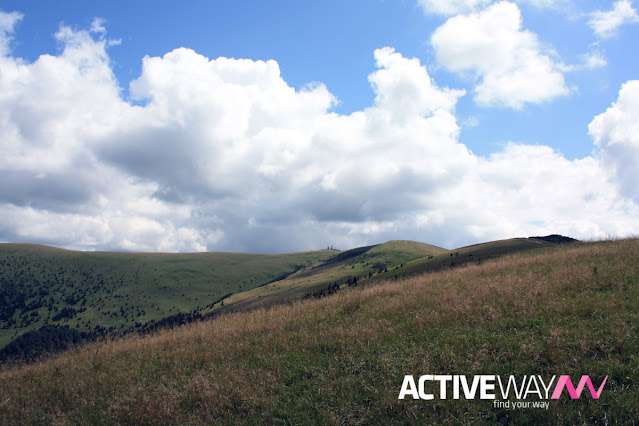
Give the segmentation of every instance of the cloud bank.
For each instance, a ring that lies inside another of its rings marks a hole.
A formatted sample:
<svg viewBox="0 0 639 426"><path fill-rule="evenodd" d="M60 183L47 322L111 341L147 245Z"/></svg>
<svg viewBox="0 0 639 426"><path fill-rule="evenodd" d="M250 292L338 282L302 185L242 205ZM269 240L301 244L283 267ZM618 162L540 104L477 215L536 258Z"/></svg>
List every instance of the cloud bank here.
<svg viewBox="0 0 639 426"><path fill-rule="evenodd" d="M637 156L638 142L629 135L639 112L632 102L635 82L623 86L618 102L591 123L590 131L602 156L570 161L548 146L511 143L488 157L476 156L459 142L460 127L455 114L456 103L466 92L436 85L423 65L387 47L374 52L377 69L368 77L376 98L370 107L344 116L331 111L337 99L322 83L295 90L281 76L278 62L206 57L183 47L159 57L144 57L141 75L129 84L132 101L126 100L112 70L102 21L94 21L93 31L75 31L63 25L55 36L65 46L58 55L42 55L32 63L10 56L10 39L17 17L0 32L0 46L6 46L0 61L0 212L0 240L38 242L79 249L166 251L220 250L274 252L317 249L330 245L346 248L398 238L418 240L451 248L484 240L558 232L579 238L621 235L639 231L638 195L629 189L637 174L622 163L629 153ZM518 27L516 15L507 30L529 49L530 56L521 60L552 76L552 67L536 49L535 41ZM546 92L557 96L565 87L558 77ZM485 99L503 102L503 94L486 89ZM471 70L482 68L477 59L469 58ZM465 64L448 63L452 67L466 68ZM624 146L623 155L614 149ZM528 97L516 102L533 102Z"/></svg>

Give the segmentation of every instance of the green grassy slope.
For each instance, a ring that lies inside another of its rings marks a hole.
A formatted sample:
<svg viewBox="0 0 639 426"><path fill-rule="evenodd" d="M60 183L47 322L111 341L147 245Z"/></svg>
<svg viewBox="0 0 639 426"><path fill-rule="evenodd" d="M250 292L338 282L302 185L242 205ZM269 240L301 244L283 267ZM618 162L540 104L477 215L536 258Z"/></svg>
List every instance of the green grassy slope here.
<svg viewBox="0 0 639 426"><path fill-rule="evenodd" d="M350 279L356 278L360 280L386 270L395 268L404 263L427 256L447 252L446 249L422 243L411 241L396 240L374 246L362 247L341 252L333 258L321 264L300 270L284 279L259 288L235 294L225 299L206 312L227 312L254 309L260 307L266 307L285 302L289 302L334 284L343 285Z"/></svg>
<svg viewBox="0 0 639 426"><path fill-rule="evenodd" d="M484 261L506 255L529 250L550 247L560 243L532 237L534 238L515 238L482 243L450 250L443 251L436 254L409 261L400 268L394 268L383 273L374 275L365 281L370 282L393 278L404 277L427 272L437 271L448 268L458 267L468 263L480 263Z"/></svg>
<svg viewBox="0 0 639 426"><path fill-rule="evenodd" d="M42 363L0 372L0 423L87 424L141 424L146 423L201 424L633 424L639 417L639 331L639 269L639 239L610 242L569 244L525 252L467 266L399 280L348 289L330 297L246 313L234 314L145 337L132 337L108 343L92 344ZM575 378L587 373L598 386L607 374L608 380L599 400L590 399L587 389L579 400L551 399L549 409L495 409L491 400L397 400L401 385L406 374L493 374L503 376L541 375L545 378L565 374Z"/></svg>
<svg viewBox="0 0 639 426"><path fill-rule="evenodd" d="M280 255L268 255L233 253L199 253L185 254L94 252L78 252L31 244L0 244L0 348L28 331L37 330L44 325L67 325L80 332L104 332L110 330L127 333L174 315L193 311L205 315L247 310L284 303L337 286L345 287L356 278L361 283L410 275L484 260L517 251L548 246L554 243L532 238L521 238L480 244L450 251L430 245L411 241L396 241L343 251L331 250Z"/></svg>
<svg viewBox="0 0 639 426"><path fill-rule="evenodd" d="M342 288L347 287L355 277L359 286L383 280L393 279L462 266L468 263L480 263L487 260L518 252L549 247L576 240L563 237L555 238L539 237L541 238L516 238L477 244L452 250L443 249L439 247L411 241L393 241L375 246L364 247L343 252L333 259L312 268L299 271L283 280L262 287L232 295L205 312L218 313L247 310L289 302L306 295L315 293L336 284Z"/></svg>
<svg viewBox="0 0 639 426"><path fill-rule="evenodd" d="M179 313L202 309L229 294L248 290L282 278L301 268L309 267L333 257L337 252L333 250L277 255L230 253L202 253L180 254L97 252L78 252L31 244L0 244L0 347L27 331L37 329L46 324L66 324L80 331L95 330L97 326L125 331L146 323Z"/></svg>

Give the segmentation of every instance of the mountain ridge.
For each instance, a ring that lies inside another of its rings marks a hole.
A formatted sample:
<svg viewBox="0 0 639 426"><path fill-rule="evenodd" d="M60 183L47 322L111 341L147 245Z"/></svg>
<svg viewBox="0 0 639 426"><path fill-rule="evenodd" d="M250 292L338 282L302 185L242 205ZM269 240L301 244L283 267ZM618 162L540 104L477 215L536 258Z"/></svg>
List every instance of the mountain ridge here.
<svg viewBox="0 0 639 426"><path fill-rule="evenodd" d="M524 239L512 239L470 246L475 253L467 254L468 248L449 250L415 241L399 240L341 251L330 249L283 254L230 253L226 252L180 253L162 253L91 251L76 251L29 243L0 243L0 349L25 334L19 344L28 347L30 341L38 341L38 330L50 337L53 328L68 326L88 339L142 332L233 312L264 308L308 297L318 297L352 286L452 267L526 249L552 246L552 242L540 240L535 244L526 244ZM42 350L28 351L34 359L47 351L45 344ZM68 332L60 331L61 336L71 336Z"/></svg>

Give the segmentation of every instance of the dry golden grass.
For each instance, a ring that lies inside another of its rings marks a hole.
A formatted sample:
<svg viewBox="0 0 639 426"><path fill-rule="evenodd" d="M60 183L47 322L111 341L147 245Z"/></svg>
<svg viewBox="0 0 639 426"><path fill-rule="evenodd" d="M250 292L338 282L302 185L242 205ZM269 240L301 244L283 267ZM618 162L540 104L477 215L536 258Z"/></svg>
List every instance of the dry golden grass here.
<svg viewBox="0 0 639 426"><path fill-rule="evenodd" d="M638 360L639 240L628 240L564 246L539 252L519 254L478 265L343 291L332 297L221 317L148 336L91 344L40 363L0 372L0 418L3 423L64 424L170 423L327 423L360 424L399 422L455 423L528 421L533 420L574 423L581 416L596 422L604 415L623 420L638 414L636 385L624 377L637 378ZM477 401L450 402L398 401L397 396L404 374L570 374L609 374L608 407L558 404L546 412L503 413Z"/></svg>

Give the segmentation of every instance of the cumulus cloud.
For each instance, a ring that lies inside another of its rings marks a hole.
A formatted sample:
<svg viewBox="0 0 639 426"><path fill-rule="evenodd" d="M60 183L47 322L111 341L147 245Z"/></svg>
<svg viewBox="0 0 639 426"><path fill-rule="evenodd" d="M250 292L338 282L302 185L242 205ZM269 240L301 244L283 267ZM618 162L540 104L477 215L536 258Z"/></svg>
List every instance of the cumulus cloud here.
<svg viewBox="0 0 639 426"><path fill-rule="evenodd" d="M519 109L528 103L541 103L569 93L559 65L552 60L550 56L543 54L536 34L522 28L522 17L517 5L507 2L499 2L480 12L452 17L435 31L430 39L436 54L437 61L447 69L454 72L469 73L477 79L478 83L475 89L474 101L483 106L502 106Z"/></svg>
<svg viewBox="0 0 639 426"><path fill-rule="evenodd" d="M31 64L8 56L0 59L0 175L4 184L0 191L0 240L41 242L70 248L175 251L221 250L275 252L316 249L332 244L343 249L402 237L450 247L498 238L557 232L580 238L637 231L637 204L618 192L618 167L594 158L570 161L548 147L512 143L489 157L476 156L459 141L460 128L454 108L465 91L437 86L419 60L406 58L391 48L375 50L376 69L368 77L376 98L370 107L344 116L331 111L337 100L322 83L295 90L282 77L277 62L222 58L210 59L183 47L159 57L144 57L141 75L129 85L135 105L125 101L112 71L102 21L95 21L92 30L78 31L62 26L56 36L65 47L58 56L43 55ZM614 111L629 108L621 94ZM625 126L623 119L609 126Z"/></svg>
<svg viewBox="0 0 639 426"><path fill-rule="evenodd" d="M620 90L618 99L603 113L594 118L589 127L589 131L601 153L603 161L613 170L623 193L639 203L639 188L637 184L639 178L639 80L633 80L625 83Z"/></svg>
<svg viewBox="0 0 639 426"><path fill-rule="evenodd" d="M152 197L158 183L143 180L135 176L123 174L96 156L94 144L112 132L119 117L130 116L134 108L122 101L119 88L109 65L109 58L105 50L106 40L94 40L87 31L78 31L62 26L55 36L65 47L59 56L43 55L31 64L10 57L0 58L0 173L3 184L0 193L0 209L4 219L0 231L6 241L34 241L76 248L106 248L160 250L174 250L178 248L201 250L205 248L197 238L185 238L185 229L171 225L171 221L187 216L182 205L172 209ZM190 240L190 244L169 244L173 240Z"/></svg>
<svg viewBox="0 0 639 426"><path fill-rule="evenodd" d="M597 36L603 39L609 38L615 36L620 25L639 22L639 17L630 0L618 0L613 5L612 10L606 11L596 11L590 14L591 18L588 23Z"/></svg>

